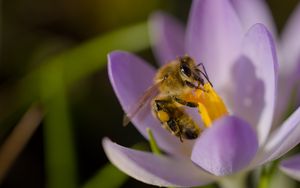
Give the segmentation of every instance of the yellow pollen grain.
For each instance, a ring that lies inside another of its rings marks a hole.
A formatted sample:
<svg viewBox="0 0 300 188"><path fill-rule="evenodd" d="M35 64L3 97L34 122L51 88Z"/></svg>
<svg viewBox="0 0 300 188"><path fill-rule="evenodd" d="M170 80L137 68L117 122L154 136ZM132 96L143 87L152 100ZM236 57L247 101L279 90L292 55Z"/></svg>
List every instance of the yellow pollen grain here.
<svg viewBox="0 0 300 188"><path fill-rule="evenodd" d="M203 89L204 87L204 91L200 89L196 90L195 95L197 101L199 105L198 109L204 123L206 127L210 127L212 123L212 122L221 117L228 114L227 108L226 107L222 99L215 91L212 86L208 83L205 83Z"/></svg>
<svg viewBox="0 0 300 188"><path fill-rule="evenodd" d="M169 121L169 117L170 118L168 114L169 113L167 113L163 111L159 111L158 110L157 115L160 121L165 122Z"/></svg>
<svg viewBox="0 0 300 188"><path fill-rule="evenodd" d="M193 95L187 95L185 98L190 101L194 101L194 102L198 103L198 110L203 122L206 127L210 127L213 122L214 121L223 116L228 114L227 108L226 107L222 99L215 91L212 86L208 83L207 83L203 85L203 90L201 89L197 89Z"/></svg>

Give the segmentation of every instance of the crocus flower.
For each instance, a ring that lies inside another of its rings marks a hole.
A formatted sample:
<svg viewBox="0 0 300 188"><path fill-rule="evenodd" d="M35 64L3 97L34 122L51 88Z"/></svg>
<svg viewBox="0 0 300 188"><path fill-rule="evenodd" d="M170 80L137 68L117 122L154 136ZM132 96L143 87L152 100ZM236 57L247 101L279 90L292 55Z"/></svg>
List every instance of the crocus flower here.
<svg viewBox="0 0 300 188"><path fill-rule="evenodd" d="M281 171L285 173L287 175L299 181L300 181L300 156L299 154L291 157L282 161L281 162L280 167Z"/></svg>
<svg viewBox="0 0 300 188"><path fill-rule="evenodd" d="M300 101L300 42L300 38L299 34L300 30L300 25L299 21L300 17L300 3L290 18L284 31L283 30L282 47L282 52L284 56L285 64L283 66L284 71L282 73L282 88L288 91L282 95L282 100L284 100L284 97L291 97L291 92L293 96L292 100L293 104L299 105ZM300 155L298 154L282 161L281 160L280 168L284 173L293 178L300 181ZM284 84L288 84L285 87ZM287 102L281 104L286 104Z"/></svg>
<svg viewBox="0 0 300 188"><path fill-rule="evenodd" d="M162 128L158 120L153 117L148 107L145 116L137 116L131 120L141 134L148 138L146 128L150 128L160 148L164 150L166 155L158 156L148 152L138 151L118 145L107 138L103 138L103 146L106 154L111 162L127 174L145 183L160 186L167 186L186 187L202 185L215 181L221 181L234 174L241 174L280 157L300 142L300 109L298 109L275 131L270 132L275 111L275 102L277 94L278 66L275 45L268 27L275 33L263 1L194 0L192 6L186 30L176 19L164 13L156 13L151 18L150 25L154 50L160 64L163 65L178 56L188 54L198 62L203 62L217 94L222 98L229 113L213 121L209 128L204 131L195 142L185 140L182 144L179 139ZM140 58L127 52L115 51L108 55L108 65L109 77L115 92L125 112L129 110L151 84L156 70ZM255 8L255 14L251 12L251 8ZM209 105L204 107L211 110Z"/></svg>
<svg viewBox="0 0 300 188"><path fill-rule="evenodd" d="M286 111L299 106L300 102L300 42L300 38L299 34L300 30L300 4L299 4L289 19L278 41L278 45L280 56L280 63L278 83L278 95L277 106L275 112L275 126L279 124L281 120L285 117ZM242 17L244 21L248 19L250 23L255 19L259 20L267 24L271 29L272 33L276 35L275 27L271 19L271 15L262 1L256 2L248 6L244 6L248 2L240 1L236 0L235 5L238 5L238 11L245 16ZM280 165L280 169L285 173L296 180L300 181L300 158L299 154L282 161ZM256 8L265 9L256 14L249 15L253 12L256 12Z"/></svg>

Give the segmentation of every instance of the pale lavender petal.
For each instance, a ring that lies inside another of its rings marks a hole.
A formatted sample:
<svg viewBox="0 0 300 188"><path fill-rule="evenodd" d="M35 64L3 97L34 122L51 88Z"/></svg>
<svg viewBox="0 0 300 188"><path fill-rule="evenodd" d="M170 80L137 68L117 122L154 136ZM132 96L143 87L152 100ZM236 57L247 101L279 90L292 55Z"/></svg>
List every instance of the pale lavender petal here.
<svg viewBox="0 0 300 188"><path fill-rule="evenodd" d="M277 34L274 21L273 20L270 9L269 8L265 1L266 0L231 0L233 6L238 14L243 26L245 31L246 31L253 25L257 23L261 23L265 25L271 32L275 37Z"/></svg>
<svg viewBox="0 0 300 188"><path fill-rule="evenodd" d="M265 92L264 83L261 79L257 77L255 67L251 60L244 56L240 56L242 57L238 58L232 69L232 82L231 99L233 103L231 106L233 112L236 116L241 117L249 123L255 128L261 116L261 113L265 104L264 98Z"/></svg>
<svg viewBox="0 0 300 188"><path fill-rule="evenodd" d="M300 59L300 34L299 36L300 30L300 2L299 4L292 15L289 19L287 25L284 30L282 36L281 51L282 49L283 61L282 65L280 68L281 73L284 74L288 74L292 73L294 68L296 67L298 62L297 61L299 57Z"/></svg>
<svg viewBox="0 0 300 188"><path fill-rule="evenodd" d="M284 173L293 178L299 181L300 181L300 156L299 154L289 158L282 161L281 160L280 168Z"/></svg>
<svg viewBox="0 0 300 188"><path fill-rule="evenodd" d="M127 148L121 146L117 144L112 142L107 138L103 139L103 147L106 154L109 159L114 165L127 174L136 179L142 182L158 186L171 187L185 187L198 186L210 183L215 178L212 176L205 172L193 164L189 159L185 160L181 160L165 156L156 156L151 153L134 150Z"/></svg>
<svg viewBox="0 0 300 188"><path fill-rule="evenodd" d="M281 124L289 110L290 111L296 109L297 106L299 106L300 102L300 55L299 53L298 65L288 74L279 74L278 83L278 94L276 107L274 121L274 126L276 127Z"/></svg>
<svg viewBox="0 0 300 188"><path fill-rule="evenodd" d="M300 107L283 123L284 124L272 133L267 141L265 146L262 149L259 155L256 157L254 165L259 165L265 163L269 161L274 160L280 157L286 153L294 147L300 142Z"/></svg>
<svg viewBox="0 0 300 188"><path fill-rule="evenodd" d="M256 24L250 28L245 37L243 44L242 53L241 55L254 66L255 72L254 78L257 80L257 84L259 84L257 92L263 92L263 99L259 98L253 98L251 103L257 106L257 110L261 110L260 117L256 125L256 129L260 145L264 143L269 133L272 123L275 106L275 102L277 91L277 73L278 65L275 47L272 37L269 32L264 25L260 24ZM241 75L239 79L243 80L245 85L252 84L248 79L244 80L243 74L239 74ZM259 102L263 102L264 106L260 106ZM247 118L247 114L243 114L243 117ZM258 109L262 107L262 109Z"/></svg>
<svg viewBox="0 0 300 188"><path fill-rule="evenodd" d="M289 108L290 100L292 96L292 91L294 84L291 80L292 76L292 74L282 75L284 74L279 74L278 81L278 91L276 107L274 117L274 127L276 127L280 126L286 116L287 108Z"/></svg>
<svg viewBox="0 0 300 188"><path fill-rule="evenodd" d="M132 54L125 52L120 51L116 51L108 54L108 67L109 77L114 90L120 102L123 109L126 113L136 105L141 97L149 86L152 85L155 73L155 69L141 59ZM182 144L178 138L172 135L164 129L161 126L158 120L154 118L151 112L150 104L144 104L146 105L142 112L136 115L131 121L144 137L148 138L148 135L146 129L149 128L151 129L158 143L159 147L168 152L174 154L185 155L189 155L191 151L191 147L192 143L190 141L186 141ZM120 118L120 127L122 122Z"/></svg>
<svg viewBox="0 0 300 188"><path fill-rule="evenodd" d="M296 72L296 74L295 78L297 79L295 83L296 88L297 86L296 91L296 106L299 106L300 104L300 86L299 88L300 84L300 55L299 58L298 63L299 61L299 63L297 68L295 72Z"/></svg>
<svg viewBox="0 0 300 188"><path fill-rule="evenodd" d="M196 142L193 149L191 158L193 162L194 162L204 169L213 174L219 176L229 175L233 173L237 172L241 170L249 164L255 155L257 151L258 147L258 143L256 135L254 131L250 125L244 121L236 117L232 116L226 116L214 122L211 128L207 129Z"/></svg>
<svg viewBox="0 0 300 188"><path fill-rule="evenodd" d="M280 122L282 120L283 116L289 105L294 86L296 85L300 78L299 73L296 69L300 67L300 34L299 36L300 28L300 2L292 15L289 19L287 24L282 34L281 43L281 51L282 61L280 65L280 70L279 83L278 103L276 109L276 122Z"/></svg>
<svg viewBox="0 0 300 188"><path fill-rule="evenodd" d="M170 61L175 59L177 56L181 56L185 54L184 47L184 28L183 24L171 16L162 12L158 12L151 15L150 20L150 35L154 53L160 64L161 65L165 64Z"/></svg>
<svg viewBox="0 0 300 188"><path fill-rule="evenodd" d="M197 1L193 1L189 17L188 26L186 34L186 49L188 54L195 58L197 62L203 62L206 68L210 79L219 91L221 86L226 86L229 79L231 65L238 54L242 37L242 27L236 13L228 0L199 0Z"/></svg>

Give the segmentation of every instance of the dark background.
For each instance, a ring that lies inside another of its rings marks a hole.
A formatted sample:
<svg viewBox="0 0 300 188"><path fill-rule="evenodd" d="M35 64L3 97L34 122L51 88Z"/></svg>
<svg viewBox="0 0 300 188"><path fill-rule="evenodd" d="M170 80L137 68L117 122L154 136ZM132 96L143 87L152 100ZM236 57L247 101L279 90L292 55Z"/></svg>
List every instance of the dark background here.
<svg viewBox="0 0 300 188"><path fill-rule="evenodd" d="M34 58L44 58L45 55L39 55L39 50L47 50L47 56L57 54L93 38L135 23L146 21L150 13L158 9L167 11L183 21L187 18L191 1L155 0L132 0L126 1L114 0L1 0L1 16L0 93L0 139L1 143L5 140L28 107L28 102L16 108L11 108L16 101L14 88L39 62ZM106 66L85 77L67 90L67 97L74 139L75 151L79 176L78 182L81 186L92 177L102 166L108 162L101 146L101 139L106 136L122 145L128 146L145 141L132 125L125 128L121 127L123 113L109 83ZM6 187L29 187L34 188L45 187L46 170L45 165L44 132L43 121L9 171L1 186ZM298 2L297 0L282 1L278 0L271 0L267 2L271 8L277 27L281 31L288 17ZM130 178L122 187L151 187ZM155 62L150 48L137 53L150 62Z"/></svg>

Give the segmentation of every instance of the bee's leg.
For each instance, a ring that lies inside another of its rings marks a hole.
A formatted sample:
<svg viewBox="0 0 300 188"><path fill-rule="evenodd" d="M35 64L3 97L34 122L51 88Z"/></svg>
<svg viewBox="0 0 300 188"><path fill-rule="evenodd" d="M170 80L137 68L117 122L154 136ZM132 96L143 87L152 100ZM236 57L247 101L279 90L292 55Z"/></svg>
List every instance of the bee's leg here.
<svg viewBox="0 0 300 188"><path fill-rule="evenodd" d="M167 98L163 98L155 99L153 102L153 107L152 109L154 114L159 121L163 124L163 123L167 123L171 118L170 109L168 106L171 102L172 104L172 99L169 97L165 97Z"/></svg>
<svg viewBox="0 0 300 188"><path fill-rule="evenodd" d="M180 133L179 138L181 143L183 143L183 139L181 134Z"/></svg>
<svg viewBox="0 0 300 188"><path fill-rule="evenodd" d="M178 124L178 123L175 119L171 119L167 122L168 128L171 132L172 134L180 138L180 141L183 142L182 137L182 133L181 129Z"/></svg>
<svg viewBox="0 0 300 188"><path fill-rule="evenodd" d="M193 88L197 88L199 86L197 86L192 83L188 81L185 81L185 83L188 87Z"/></svg>
<svg viewBox="0 0 300 188"><path fill-rule="evenodd" d="M204 89L202 84L200 83L199 83L196 89L199 89L205 92L208 92L208 90Z"/></svg>
<svg viewBox="0 0 300 188"><path fill-rule="evenodd" d="M174 134L178 134L180 131L177 123L174 119L170 119L167 123L169 128L170 128L170 129Z"/></svg>
<svg viewBox="0 0 300 188"><path fill-rule="evenodd" d="M201 91L207 92L207 90L206 90L201 86L203 85L199 80L198 85L199 86L197 86L192 83L188 81L185 81L185 83L188 87L203 90Z"/></svg>
<svg viewBox="0 0 300 188"><path fill-rule="evenodd" d="M199 86L200 85L204 85L204 80L201 76L200 73L201 75L201 71L198 69L196 69L196 72L194 74L194 78L198 83L198 88Z"/></svg>
<svg viewBox="0 0 300 188"><path fill-rule="evenodd" d="M174 96L174 100L178 103L184 105L184 106L193 107L193 108L198 107L198 104L194 102L192 102L186 101L178 97Z"/></svg>
<svg viewBox="0 0 300 188"><path fill-rule="evenodd" d="M155 108L157 111L163 110L164 109L166 105L170 104L172 102L170 98L168 96L167 98L163 98L154 100Z"/></svg>

